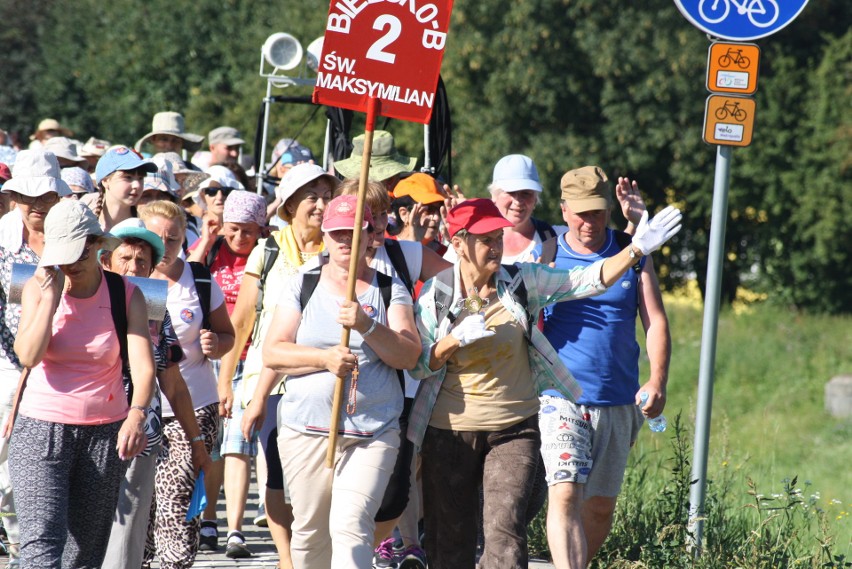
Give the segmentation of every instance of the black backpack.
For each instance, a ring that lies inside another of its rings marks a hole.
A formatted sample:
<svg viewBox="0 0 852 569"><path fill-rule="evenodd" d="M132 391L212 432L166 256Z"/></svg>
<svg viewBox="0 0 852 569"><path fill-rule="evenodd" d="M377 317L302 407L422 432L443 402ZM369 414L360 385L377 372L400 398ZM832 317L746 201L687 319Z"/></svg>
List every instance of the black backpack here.
<svg viewBox="0 0 852 569"><path fill-rule="evenodd" d="M303 274L303 279L302 288L300 296L300 305L303 312L311 298L320 278L321 268L317 267ZM385 309L388 310L391 301L392 293L392 277L377 271L376 276Z"/></svg>

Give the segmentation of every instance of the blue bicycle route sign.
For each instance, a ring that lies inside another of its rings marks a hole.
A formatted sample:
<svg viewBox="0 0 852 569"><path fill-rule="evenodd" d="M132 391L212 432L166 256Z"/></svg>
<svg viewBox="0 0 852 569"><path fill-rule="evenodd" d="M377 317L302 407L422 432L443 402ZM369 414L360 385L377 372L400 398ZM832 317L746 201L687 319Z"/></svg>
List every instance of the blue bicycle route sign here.
<svg viewBox="0 0 852 569"><path fill-rule="evenodd" d="M753 40L773 34L786 26L796 18L806 5L808 0L673 0L680 12L697 28L715 37L735 41Z"/></svg>

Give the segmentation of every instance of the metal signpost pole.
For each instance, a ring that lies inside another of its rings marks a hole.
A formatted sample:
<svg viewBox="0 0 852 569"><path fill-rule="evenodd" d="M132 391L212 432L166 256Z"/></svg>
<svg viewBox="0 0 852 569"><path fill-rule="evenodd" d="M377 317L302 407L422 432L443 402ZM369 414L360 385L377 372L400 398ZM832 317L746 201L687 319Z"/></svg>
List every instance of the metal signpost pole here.
<svg viewBox="0 0 852 569"><path fill-rule="evenodd" d="M691 544L696 554L700 554L702 535L710 429L718 320L720 304L722 275L732 151L731 146L717 146L717 154L711 220L710 241L709 246L700 360L697 410L691 479L689 518L689 529Z"/></svg>
<svg viewBox="0 0 852 569"><path fill-rule="evenodd" d="M759 50L757 45L743 42L769 36L791 23L803 10L809 0L759 0L738 2L734 0L673 0L679 11L690 23L713 39L708 54L707 89L711 94L706 100L703 138L708 144L716 145L717 153L705 295L705 303L701 345L694 447L691 478L688 532L689 544L695 556L701 555L714 375L718 322L732 152L732 146L749 146L752 141L756 104L752 97L757 89ZM738 43L722 43L715 39L727 40Z"/></svg>

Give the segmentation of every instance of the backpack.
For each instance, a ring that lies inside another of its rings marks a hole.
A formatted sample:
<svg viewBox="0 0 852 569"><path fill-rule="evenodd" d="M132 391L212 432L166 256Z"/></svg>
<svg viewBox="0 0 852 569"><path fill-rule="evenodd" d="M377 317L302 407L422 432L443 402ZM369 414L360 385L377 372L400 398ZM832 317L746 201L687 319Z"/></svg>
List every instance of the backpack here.
<svg viewBox="0 0 852 569"><path fill-rule="evenodd" d="M320 280L321 268L317 267L303 274L303 279L302 288L300 296L300 305L303 312ZM377 271L376 276L385 309L388 310L391 301L392 293L392 277Z"/></svg>
<svg viewBox="0 0 852 569"><path fill-rule="evenodd" d="M451 306L454 289L454 272L451 266L435 276L435 290L436 321L439 326L446 317L451 323L455 322L459 312L453 312ZM530 337L530 328L535 320L528 310L528 292L525 285L518 265L502 265L512 279L508 285L509 291L515 301L524 308L527 315L527 323L528 327L525 331L525 336Z"/></svg>
<svg viewBox="0 0 852 569"><path fill-rule="evenodd" d="M210 311L211 307L212 277L209 268L198 262L189 262L200 304L202 315L202 329L210 330Z"/></svg>
<svg viewBox="0 0 852 569"><path fill-rule="evenodd" d="M300 295L300 305L303 312L318 284L321 272L321 267L317 267L303 274L302 289ZM376 276L386 313L390 305L392 294L392 277L378 271L376 271ZM403 394L405 393L405 389L404 376L402 370L395 370L397 374Z"/></svg>

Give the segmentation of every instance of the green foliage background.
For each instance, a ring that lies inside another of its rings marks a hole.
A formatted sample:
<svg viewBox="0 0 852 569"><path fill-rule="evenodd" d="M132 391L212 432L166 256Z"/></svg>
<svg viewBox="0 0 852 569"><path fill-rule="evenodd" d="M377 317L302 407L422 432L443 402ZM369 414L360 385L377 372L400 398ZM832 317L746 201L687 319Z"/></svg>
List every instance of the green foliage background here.
<svg viewBox="0 0 852 569"><path fill-rule="evenodd" d="M484 195L494 162L502 155L521 151L534 157L547 190L537 216L558 222L558 181L564 171L590 163L601 164L612 178L625 174L638 179L652 209L674 202L685 210L685 228L658 261L664 284L671 285L694 275L703 287L711 209L715 152L701 141L707 38L680 15L671 0L532 0L509 2L456 0L443 68L454 119L454 181L472 195ZM253 140L266 81L258 75L260 45L271 32L289 31L305 44L322 34L328 3L318 1L252 2L240 0L111 0L0 0L0 126L27 136L42 117L55 117L84 139L91 135L129 144L148 131L152 114L166 108L183 112L190 131L204 133L221 124L232 124ZM852 50L852 4L846 0L811 0L799 18L780 33L758 41L762 54L754 144L734 152L727 230L724 297L730 301L742 280L783 304L825 312L852 312L852 228ZM273 111L270 139L294 134L307 119L311 109L291 104ZM392 123L402 151L422 154L422 136L419 125ZM313 148L321 148L325 122L317 117L299 137ZM290 94L310 94L308 89L292 89Z"/></svg>

